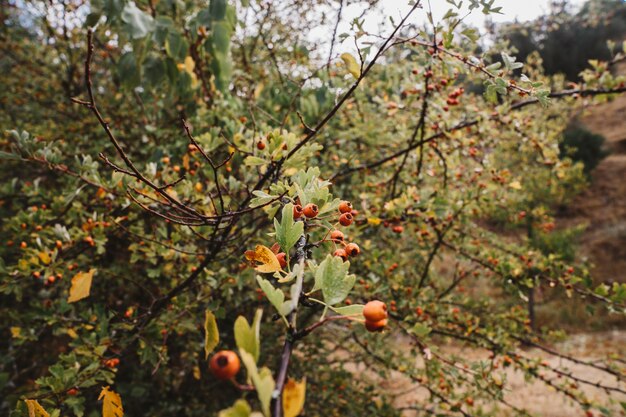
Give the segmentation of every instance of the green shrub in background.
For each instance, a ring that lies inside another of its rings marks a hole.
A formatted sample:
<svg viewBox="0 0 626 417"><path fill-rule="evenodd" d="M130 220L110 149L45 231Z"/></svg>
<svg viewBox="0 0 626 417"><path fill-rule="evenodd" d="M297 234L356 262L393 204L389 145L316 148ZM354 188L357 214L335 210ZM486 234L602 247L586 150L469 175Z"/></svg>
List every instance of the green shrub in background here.
<svg viewBox="0 0 626 417"><path fill-rule="evenodd" d="M584 171L588 176L598 163L610 153L602 147L606 139L602 135L594 133L586 129L582 126L578 124L572 124L563 132L563 141L559 144L560 152L562 157L566 156L570 157L573 161L582 162L584 166Z"/></svg>

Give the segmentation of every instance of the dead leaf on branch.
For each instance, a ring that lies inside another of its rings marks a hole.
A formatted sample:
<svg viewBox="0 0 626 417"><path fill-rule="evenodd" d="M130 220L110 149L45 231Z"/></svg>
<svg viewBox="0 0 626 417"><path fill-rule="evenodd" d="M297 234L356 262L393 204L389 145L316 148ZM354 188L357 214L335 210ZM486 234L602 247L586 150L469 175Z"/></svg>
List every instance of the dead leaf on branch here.
<svg viewBox="0 0 626 417"><path fill-rule="evenodd" d="M92 269L87 272L80 272L73 277L71 281L71 287L69 292L68 303L70 303L78 301L89 296L93 276L97 269Z"/></svg>
<svg viewBox="0 0 626 417"><path fill-rule="evenodd" d="M255 268L258 272L265 273L273 273L281 270L282 269L278 260L276 256L272 250L262 245L257 245L254 251L249 250L245 252L245 256L248 260L260 263Z"/></svg>

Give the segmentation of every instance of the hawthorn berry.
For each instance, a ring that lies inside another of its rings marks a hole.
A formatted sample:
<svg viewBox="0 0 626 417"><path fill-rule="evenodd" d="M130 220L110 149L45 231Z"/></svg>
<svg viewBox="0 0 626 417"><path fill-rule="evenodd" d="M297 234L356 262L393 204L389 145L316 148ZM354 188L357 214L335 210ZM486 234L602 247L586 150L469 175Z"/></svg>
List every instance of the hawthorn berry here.
<svg viewBox="0 0 626 417"><path fill-rule="evenodd" d="M295 219L300 218L303 214L303 209L301 205L299 204L297 204L293 206L293 218Z"/></svg>
<svg viewBox="0 0 626 417"><path fill-rule="evenodd" d="M264 150L266 146L264 142L262 141L258 141L256 145L257 149L262 150Z"/></svg>
<svg viewBox="0 0 626 417"><path fill-rule="evenodd" d="M71 388L65 393L70 396L76 396L78 394L78 390L75 388Z"/></svg>
<svg viewBox="0 0 626 417"><path fill-rule="evenodd" d="M339 221L339 223L343 226L348 226L352 224L354 218L353 217L351 213L344 213L340 216Z"/></svg>
<svg viewBox="0 0 626 417"><path fill-rule="evenodd" d="M366 329L371 332L375 332L382 331L383 329L387 324L388 319L381 319L383 320L375 321L370 321L366 320L365 325Z"/></svg>
<svg viewBox="0 0 626 417"><path fill-rule="evenodd" d="M348 259L348 255L346 251L343 249L337 249L334 253L333 255L342 258L343 261L345 261Z"/></svg>
<svg viewBox="0 0 626 417"><path fill-rule="evenodd" d="M372 322L377 322L384 319L388 318L387 307L384 302L378 300L374 300L367 303L364 307L363 311L363 315L367 321Z"/></svg>
<svg viewBox="0 0 626 417"><path fill-rule="evenodd" d="M308 218L313 218L317 216L319 212L319 209L317 205L310 203L303 208L303 214Z"/></svg>
<svg viewBox="0 0 626 417"><path fill-rule="evenodd" d="M404 229L403 226L399 225L397 225L393 227L392 230L394 233L398 233L398 234L402 233Z"/></svg>
<svg viewBox="0 0 626 417"><path fill-rule="evenodd" d="M276 254L276 258L277 258L281 267L281 268L285 268L287 265L286 256L287 255L283 252Z"/></svg>
<svg viewBox="0 0 626 417"><path fill-rule="evenodd" d="M353 208L351 203L347 201L341 201L338 208L341 213L349 213L351 212Z"/></svg>
<svg viewBox="0 0 626 417"><path fill-rule="evenodd" d="M215 376L217 378L221 380L226 380L231 379L240 371L240 362L239 358L235 352L228 350L224 350L216 353L212 358L209 365L211 371Z"/></svg>
<svg viewBox="0 0 626 417"><path fill-rule="evenodd" d="M331 240L336 241L343 241L345 237L343 233L341 231L337 230L333 230L330 235Z"/></svg>
<svg viewBox="0 0 626 417"><path fill-rule="evenodd" d="M350 256L356 256L360 253L360 249L358 245L354 243L349 243L345 248L346 253Z"/></svg>

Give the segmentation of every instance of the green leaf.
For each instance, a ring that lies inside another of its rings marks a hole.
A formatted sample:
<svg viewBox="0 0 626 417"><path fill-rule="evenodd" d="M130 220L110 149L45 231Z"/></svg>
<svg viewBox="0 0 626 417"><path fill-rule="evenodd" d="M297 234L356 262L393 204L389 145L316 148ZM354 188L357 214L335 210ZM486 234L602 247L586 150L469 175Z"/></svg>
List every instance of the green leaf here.
<svg viewBox="0 0 626 417"><path fill-rule="evenodd" d="M321 289L325 302L329 305L337 304L345 299L354 285L356 278L354 275L349 275L348 270L351 263L345 262L339 257L333 256L329 254L326 258L318 267L315 274L315 285L314 289Z"/></svg>
<svg viewBox="0 0 626 417"><path fill-rule="evenodd" d="M19 160L21 159L20 156L9 152L1 151L0 152L0 159L11 160Z"/></svg>
<svg viewBox="0 0 626 417"><path fill-rule="evenodd" d="M241 350L248 352L254 358L255 362L258 361L260 353L260 322L262 315L262 310L258 309L255 315L256 316L251 327L244 316L239 316L235 322L234 327L234 334L237 347Z"/></svg>
<svg viewBox="0 0 626 417"><path fill-rule="evenodd" d="M259 285L265 294L267 298L280 314L283 315L284 308L283 307L285 299L285 296L282 290L276 288L267 280L257 275L257 281Z"/></svg>
<svg viewBox="0 0 626 417"><path fill-rule="evenodd" d="M126 53L122 56L118 62L117 67L118 74L120 78L123 85L131 89L139 85L140 83L140 74L139 70L134 53L131 51Z"/></svg>
<svg viewBox="0 0 626 417"><path fill-rule="evenodd" d="M251 409L247 401L243 399L238 399L232 407L226 409L219 412L218 417L249 417L251 413Z"/></svg>
<svg viewBox="0 0 626 417"><path fill-rule="evenodd" d="M125 23L130 35L134 39L140 39L144 37L154 30L155 26L154 19L148 14L137 8L134 2L129 2L123 9L121 17Z"/></svg>
<svg viewBox="0 0 626 417"><path fill-rule="evenodd" d="M362 315L363 310L365 305L355 304L351 305L339 307L331 307L329 308L338 314L348 316L355 316Z"/></svg>
<svg viewBox="0 0 626 417"><path fill-rule="evenodd" d="M205 316L204 328L205 336L204 346L205 354L205 359L207 359L209 355L215 348L219 342L219 333L216 321L215 315L210 311L206 309Z"/></svg>
<svg viewBox="0 0 626 417"><path fill-rule="evenodd" d="M280 224L277 219L274 219L274 223L276 234L276 239L282 249L286 254L293 247L304 232L304 222L295 222L293 219L293 204L290 203L285 205L282 211L282 216Z"/></svg>
<svg viewBox="0 0 626 417"><path fill-rule="evenodd" d="M161 59L156 56L150 56L143 62L143 72L145 79L150 85L155 86L159 84L165 77L166 73L166 68L164 63Z"/></svg>
<svg viewBox="0 0 626 417"><path fill-rule="evenodd" d="M418 337L424 337L428 335L431 331L430 327L426 325L421 323L418 323L410 329L410 333L411 333Z"/></svg>
<svg viewBox="0 0 626 417"><path fill-rule="evenodd" d="M360 78L361 72L360 67L355 58L349 53L343 53L340 57L343 61L345 66L349 73L356 79Z"/></svg>
<svg viewBox="0 0 626 417"><path fill-rule="evenodd" d="M264 414L268 417L270 417L270 403L275 386L275 382L269 369L264 367L259 372L253 357L246 350L240 352L241 359L256 390Z"/></svg>

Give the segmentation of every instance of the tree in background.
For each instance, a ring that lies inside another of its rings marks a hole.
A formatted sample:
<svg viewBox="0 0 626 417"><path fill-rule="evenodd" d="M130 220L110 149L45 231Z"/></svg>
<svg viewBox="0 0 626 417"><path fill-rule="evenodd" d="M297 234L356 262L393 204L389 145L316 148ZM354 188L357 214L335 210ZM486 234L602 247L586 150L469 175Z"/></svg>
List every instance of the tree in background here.
<svg viewBox="0 0 626 417"><path fill-rule="evenodd" d="M504 368L514 368L591 412L615 407L611 396L603 403L586 397L580 386L598 386L610 394L624 393L622 357L590 362L551 349L552 330L533 331L525 306L529 290L541 285L606 314L624 314L626 285L593 284L585 265L548 250L537 250L530 236L516 236L491 226L498 221L551 233L553 207L566 201L585 184L581 164L560 155L559 144L574 104L624 92L624 78L611 76L608 62L587 69L582 85L568 89L560 77L547 77L536 55L521 63L500 43L482 56L475 54L478 32L460 24L460 5L454 3L443 21L416 26L416 16L430 13L418 0L407 15L391 18L384 33L367 33L357 18L348 33L330 33L331 53L308 40L305 33L322 23L335 29L347 2L317 1L136 1L103 0L90 2L20 1L2 9L0 123L8 130L2 141L0 304L0 410L13 416L99 415L110 416L227 416L364 415L399 415L407 412L464 415L526 414L508 397ZM603 382L588 380L530 355L523 347L534 346L549 354L603 372ZM424 399L402 405L382 381L394 378L427 393ZM486 351L486 359L467 358L438 348L451 340ZM498 12L492 1L470 1L472 12ZM355 45L354 53L333 54L338 44ZM471 94L469 85L484 84L484 94Z"/></svg>
<svg viewBox="0 0 626 417"><path fill-rule="evenodd" d="M508 40L520 60L525 60L532 52L539 51L547 75L564 74L568 80L578 81L581 73L589 64L590 60L610 61L614 58L615 44L620 45L626 37L626 4L620 0L591 0L584 3L580 10L574 12L569 1L556 1L551 3L550 13L529 23L509 23L495 28L498 37Z"/></svg>

